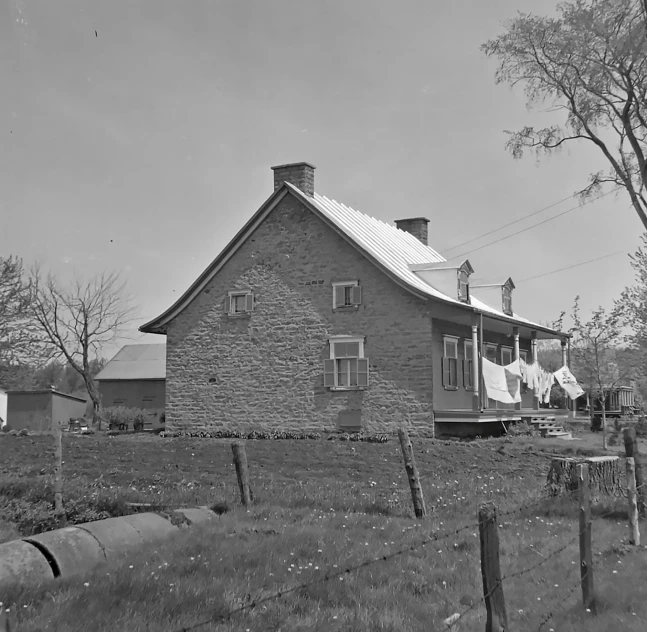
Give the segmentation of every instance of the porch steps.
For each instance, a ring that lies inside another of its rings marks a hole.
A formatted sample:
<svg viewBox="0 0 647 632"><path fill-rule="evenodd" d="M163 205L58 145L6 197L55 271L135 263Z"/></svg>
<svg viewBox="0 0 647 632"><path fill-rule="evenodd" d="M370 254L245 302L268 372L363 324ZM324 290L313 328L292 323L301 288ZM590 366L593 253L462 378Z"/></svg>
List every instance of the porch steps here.
<svg viewBox="0 0 647 632"><path fill-rule="evenodd" d="M562 426L557 425L555 419L555 415L534 415L529 417L524 417L524 421L529 421L535 429L537 429L540 433L542 438L559 438L567 440L572 439L572 433L564 430Z"/></svg>

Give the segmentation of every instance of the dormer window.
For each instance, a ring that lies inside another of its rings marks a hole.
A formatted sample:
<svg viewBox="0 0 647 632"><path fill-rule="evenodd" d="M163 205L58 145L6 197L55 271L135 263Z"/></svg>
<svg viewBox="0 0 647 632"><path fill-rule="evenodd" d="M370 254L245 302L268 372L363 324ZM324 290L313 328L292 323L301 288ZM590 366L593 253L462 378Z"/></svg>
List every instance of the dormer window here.
<svg viewBox="0 0 647 632"><path fill-rule="evenodd" d="M509 316L513 316L512 303L512 291L515 286L510 277L502 286L502 310L505 314Z"/></svg>
<svg viewBox="0 0 647 632"><path fill-rule="evenodd" d="M467 302L469 299L469 276L467 272L461 269L458 274L458 296L459 300Z"/></svg>
<svg viewBox="0 0 647 632"><path fill-rule="evenodd" d="M470 298L469 293L469 277L474 271L468 260L466 260L458 269L458 300L465 302L469 302Z"/></svg>

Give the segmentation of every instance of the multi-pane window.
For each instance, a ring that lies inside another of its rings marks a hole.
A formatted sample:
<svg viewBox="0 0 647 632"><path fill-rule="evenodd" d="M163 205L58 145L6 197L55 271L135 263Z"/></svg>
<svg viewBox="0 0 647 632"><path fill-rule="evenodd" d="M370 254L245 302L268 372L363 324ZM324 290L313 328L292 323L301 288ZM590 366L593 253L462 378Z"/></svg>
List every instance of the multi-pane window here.
<svg viewBox="0 0 647 632"><path fill-rule="evenodd" d="M251 290L243 290L237 291L235 290L228 293L228 308L227 310L230 315L240 315L252 312L254 305L254 296Z"/></svg>
<svg viewBox="0 0 647 632"><path fill-rule="evenodd" d="M368 387L369 362L364 356L364 343L363 338L343 337L330 338L330 359L324 360L324 386L333 389L350 389Z"/></svg>
<svg viewBox="0 0 647 632"><path fill-rule="evenodd" d="M497 363L497 345L493 344L485 344L485 358L494 363Z"/></svg>
<svg viewBox="0 0 647 632"><path fill-rule="evenodd" d="M508 315L513 316L512 305L512 292L511 288L507 286L503 286L502 291L502 296L503 312Z"/></svg>
<svg viewBox="0 0 647 632"><path fill-rule="evenodd" d="M459 300L464 301L469 301L469 276L467 271L461 269L458 273L458 296Z"/></svg>
<svg viewBox="0 0 647 632"><path fill-rule="evenodd" d="M512 363L513 359L513 349L509 347L501 347L501 364L506 366Z"/></svg>
<svg viewBox="0 0 647 632"><path fill-rule="evenodd" d="M454 390L458 388L458 338L451 336L444 336L443 340L444 350L442 361L443 386L447 389Z"/></svg>
<svg viewBox="0 0 647 632"><path fill-rule="evenodd" d="M357 307L361 304L361 288L359 285L358 281L350 281L348 282L337 282L333 283L333 309Z"/></svg>
<svg viewBox="0 0 647 632"><path fill-rule="evenodd" d="M468 390L473 390L474 386L474 377L473 354L473 340L465 340L464 343L463 377L464 388Z"/></svg>

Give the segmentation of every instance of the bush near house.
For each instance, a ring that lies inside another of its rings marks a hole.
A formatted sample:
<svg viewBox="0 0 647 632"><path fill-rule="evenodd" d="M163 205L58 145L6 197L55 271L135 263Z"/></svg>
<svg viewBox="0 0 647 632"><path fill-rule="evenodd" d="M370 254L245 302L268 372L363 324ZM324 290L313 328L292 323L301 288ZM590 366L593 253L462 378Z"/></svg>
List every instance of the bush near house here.
<svg viewBox="0 0 647 632"><path fill-rule="evenodd" d="M101 410L100 415L102 423L109 430L124 430L132 428L136 432L142 432L146 421L152 420L153 414L146 410L138 408L129 408L121 406L115 407L108 407Z"/></svg>

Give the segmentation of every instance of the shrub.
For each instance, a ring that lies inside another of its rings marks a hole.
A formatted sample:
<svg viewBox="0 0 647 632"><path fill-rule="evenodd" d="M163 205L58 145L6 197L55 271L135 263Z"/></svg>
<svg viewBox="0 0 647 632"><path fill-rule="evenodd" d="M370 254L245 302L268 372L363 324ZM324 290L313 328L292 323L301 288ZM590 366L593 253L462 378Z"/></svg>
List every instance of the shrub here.
<svg viewBox="0 0 647 632"><path fill-rule="evenodd" d="M507 429L507 434L510 436L532 436L534 431L532 424L525 422L520 422L515 424L511 424Z"/></svg>
<svg viewBox="0 0 647 632"><path fill-rule="evenodd" d="M131 428L136 432L143 430L145 422L150 414L146 410L138 408L133 408L118 406L116 407L108 407L101 410L100 415L102 423L106 424L109 430L115 430L124 425L126 429Z"/></svg>

